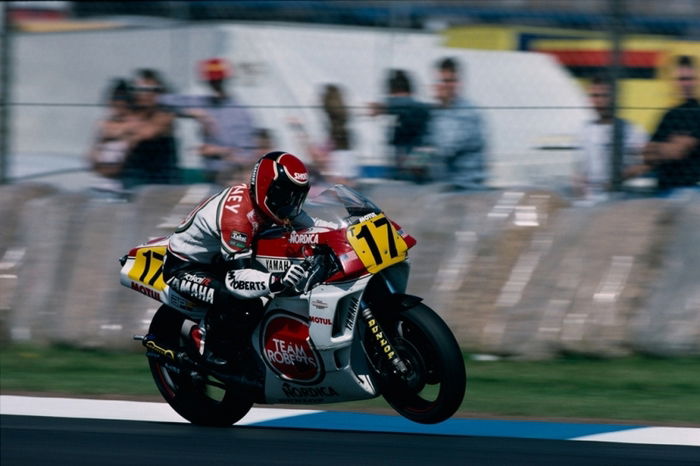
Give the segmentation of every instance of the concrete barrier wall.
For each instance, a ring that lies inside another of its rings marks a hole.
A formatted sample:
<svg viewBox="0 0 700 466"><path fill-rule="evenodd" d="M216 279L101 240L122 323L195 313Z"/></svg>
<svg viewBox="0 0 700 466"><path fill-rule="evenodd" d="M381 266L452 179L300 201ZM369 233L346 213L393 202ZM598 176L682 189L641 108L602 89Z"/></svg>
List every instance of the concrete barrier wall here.
<svg viewBox="0 0 700 466"><path fill-rule="evenodd" d="M700 246L700 193L683 200L643 199L612 202L598 207L571 207L554 193L534 190L485 192L468 194L442 192L440 187L396 184L367 187L366 192L419 241L411 252L412 274L408 292L422 296L448 322L465 349L475 352L543 359L562 352L615 356L636 352L670 355L700 354ZM210 186L150 187L138 192L131 201L106 200L79 193L64 193L43 185L17 185L0 187L0 342L31 340L41 343L64 342L89 347L137 348L130 336L144 332L158 303L120 286L118 258L135 245L150 238L169 234L181 218L209 193Z"/></svg>

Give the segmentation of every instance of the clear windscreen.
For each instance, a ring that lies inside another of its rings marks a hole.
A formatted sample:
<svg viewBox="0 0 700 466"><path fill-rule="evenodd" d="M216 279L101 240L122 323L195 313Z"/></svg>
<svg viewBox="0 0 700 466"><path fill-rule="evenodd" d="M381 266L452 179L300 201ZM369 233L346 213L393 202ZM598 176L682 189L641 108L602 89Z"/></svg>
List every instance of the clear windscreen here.
<svg viewBox="0 0 700 466"><path fill-rule="evenodd" d="M345 227L351 224L359 217L373 213L377 214L381 212L380 208L370 200L360 193L344 185L336 185L307 200L303 208L306 213L312 217L336 224L340 228Z"/></svg>

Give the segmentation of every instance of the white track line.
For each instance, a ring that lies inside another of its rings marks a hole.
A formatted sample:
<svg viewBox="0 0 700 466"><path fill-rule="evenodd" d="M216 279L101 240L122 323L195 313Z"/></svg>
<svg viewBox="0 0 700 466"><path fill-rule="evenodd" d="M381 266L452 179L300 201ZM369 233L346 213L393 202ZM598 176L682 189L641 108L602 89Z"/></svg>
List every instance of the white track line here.
<svg viewBox="0 0 700 466"><path fill-rule="evenodd" d="M137 402L127 401L20 396L0 395L0 414L11 415L120 420L187 423L165 402ZM700 446L700 428L668 427L639 427L636 428L572 438L569 440L671 445ZM316 410L282 409L276 408L261 408L255 407L242 419L236 425L254 425L262 422L324 412Z"/></svg>
<svg viewBox="0 0 700 466"><path fill-rule="evenodd" d="M597 434L571 439L573 440L630 443L695 446L700 446L700 429L696 428L668 427L639 427L641 428L616 432Z"/></svg>
<svg viewBox="0 0 700 466"><path fill-rule="evenodd" d="M4 395L0 397L0 414L13 415L78 418L166 422L188 422L177 414L168 404L160 402L140 402L109 400L79 399L61 398L13 396ZM318 412L313 410L302 410L263 408L254 408L237 424L246 425Z"/></svg>

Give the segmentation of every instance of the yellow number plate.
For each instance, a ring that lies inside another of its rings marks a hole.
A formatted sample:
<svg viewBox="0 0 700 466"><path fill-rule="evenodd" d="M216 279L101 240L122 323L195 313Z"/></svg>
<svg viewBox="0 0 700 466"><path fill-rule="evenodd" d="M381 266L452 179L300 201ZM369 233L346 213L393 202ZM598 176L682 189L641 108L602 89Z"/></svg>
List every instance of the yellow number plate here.
<svg viewBox="0 0 700 466"><path fill-rule="evenodd" d="M132 280L161 291L165 289L166 285L163 279L163 267L166 250L166 246L156 246L152 247L144 247L139 249L135 257L134 263L127 276Z"/></svg>
<svg viewBox="0 0 700 466"><path fill-rule="evenodd" d="M408 247L402 237L398 234L388 218L383 214L379 214L360 223L351 226L347 229L346 238L364 265L370 273L376 273L385 268L405 260Z"/></svg>

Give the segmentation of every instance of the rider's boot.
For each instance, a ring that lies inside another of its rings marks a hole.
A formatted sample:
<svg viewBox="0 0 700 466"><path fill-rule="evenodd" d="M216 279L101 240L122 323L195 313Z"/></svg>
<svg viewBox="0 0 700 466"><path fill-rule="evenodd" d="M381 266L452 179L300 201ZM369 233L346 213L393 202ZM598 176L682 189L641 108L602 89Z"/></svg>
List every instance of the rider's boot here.
<svg viewBox="0 0 700 466"><path fill-rule="evenodd" d="M203 325L193 325L190 331L190 338L197 352L199 353L201 361L208 367L216 369L220 369L226 366L227 362L225 359L218 357L211 351L210 346L212 345L207 345L206 340L206 326L202 324Z"/></svg>
<svg viewBox="0 0 700 466"><path fill-rule="evenodd" d="M202 361L212 369L221 369L225 368L237 371L241 370L245 371L247 358L255 358L250 340L253 331L262 316L262 304L251 301L244 303L238 303L236 311L212 309L207 314L201 323L193 327L191 331L191 338L195 342Z"/></svg>

